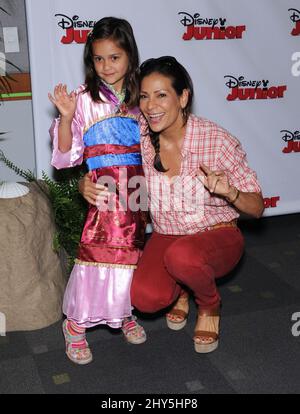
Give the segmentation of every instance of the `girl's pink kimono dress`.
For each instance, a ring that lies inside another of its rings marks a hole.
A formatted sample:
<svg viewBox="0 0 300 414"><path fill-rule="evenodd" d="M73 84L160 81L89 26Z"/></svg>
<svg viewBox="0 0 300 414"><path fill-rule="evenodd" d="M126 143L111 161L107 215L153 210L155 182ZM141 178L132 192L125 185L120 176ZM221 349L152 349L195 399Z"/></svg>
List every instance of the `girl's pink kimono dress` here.
<svg viewBox="0 0 300 414"><path fill-rule="evenodd" d="M52 165L57 169L71 167L81 164L85 160L88 168L93 174L93 182L108 175L116 185L114 198L116 207L115 211L101 211L95 206L90 205L82 234L77 256L64 296L63 311L67 318L85 328L100 324L107 324L113 327L121 327L123 318L131 315L130 287L133 273L141 252L147 219L146 213L140 210L132 212L126 204L131 193L137 188L127 188L129 178L136 176L141 179L143 175L140 147L139 109L129 110L122 104L111 90L104 85L99 89L103 103L94 103L89 93L82 93L85 87L81 85L76 91L77 97L77 108L72 124L73 137L71 151L62 154L58 148L58 132L59 118L54 120L50 130L53 141ZM124 188L124 182L128 194L121 194L120 187Z"/></svg>

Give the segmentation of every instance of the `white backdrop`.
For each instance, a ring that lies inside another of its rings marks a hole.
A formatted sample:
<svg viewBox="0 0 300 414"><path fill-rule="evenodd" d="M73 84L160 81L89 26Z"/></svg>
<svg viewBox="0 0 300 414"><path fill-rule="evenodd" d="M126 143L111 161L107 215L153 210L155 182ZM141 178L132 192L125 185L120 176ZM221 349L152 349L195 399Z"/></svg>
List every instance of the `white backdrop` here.
<svg viewBox="0 0 300 414"><path fill-rule="evenodd" d="M228 130L240 140L248 155L249 163L257 172L264 193L266 209L264 215L276 215L300 211L299 169L300 149L300 123L299 112L300 78L300 0L181 0L115 0L110 2L102 0L26 0L26 9L28 24L31 75L32 81L37 172L40 177L42 170L51 175L50 157L51 151L48 129L55 113L46 95L59 82L66 83L71 90L84 81L82 57L85 37L95 21L110 15L127 19L132 25L139 49L141 62L147 58L173 54L190 72L195 88L195 101L193 112L216 122ZM227 97L233 94L240 95L232 101ZM193 37L188 40L184 40L191 32Z"/></svg>

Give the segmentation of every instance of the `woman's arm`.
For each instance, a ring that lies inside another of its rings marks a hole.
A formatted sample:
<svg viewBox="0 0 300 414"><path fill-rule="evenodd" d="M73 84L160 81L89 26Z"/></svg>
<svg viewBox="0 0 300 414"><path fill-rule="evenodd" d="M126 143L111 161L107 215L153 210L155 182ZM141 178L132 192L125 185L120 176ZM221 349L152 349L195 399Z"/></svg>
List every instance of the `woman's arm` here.
<svg viewBox="0 0 300 414"><path fill-rule="evenodd" d="M264 204L262 194L257 192L244 192L239 190L235 187L230 185L228 177L225 171L220 170L216 171L212 171L205 165L201 164L201 169L204 174L198 176L201 181L208 190L212 193L219 195L223 197L236 208L240 211L247 214L252 216L258 218L263 214L264 208Z"/></svg>
<svg viewBox="0 0 300 414"><path fill-rule="evenodd" d="M264 203L263 198L261 193L248 192L244 192L240 191L235 187L230 187L228 192L225 196L228 202L232 204L236 208L240 211L256 218L260 218L264 211Z"/></svg>

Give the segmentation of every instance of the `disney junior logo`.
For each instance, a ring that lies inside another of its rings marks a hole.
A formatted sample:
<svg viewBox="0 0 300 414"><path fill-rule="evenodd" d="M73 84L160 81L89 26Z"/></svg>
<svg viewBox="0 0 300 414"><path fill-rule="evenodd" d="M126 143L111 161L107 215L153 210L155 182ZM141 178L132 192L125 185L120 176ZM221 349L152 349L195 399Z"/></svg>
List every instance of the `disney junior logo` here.
<svg viewBox="0 0 300 414"><path fill-rule="evenodd" d="M287 145L282 151L283 153L300 152L300 131L296 130L297 131L292 132L288 130L281 130L280 132L282 135L282 140L287 143Z"/></svg>
<svg viewBox="0 0 300 414"><path fill-rule="evenodd" d="M198 12L192 15L186 12L180 12L177 14L181 16L180 23L186 28L186 32L183 34L182 39L185 40L189 40L193 39L200 40L206 40L215 39L219 40L230 39L241 39L245 30L247 26L243 25L238 26L226 25L226 18L210 18L202 17Z"/></svg>
<svg viewBox="0 0 300 414"><path fill-rule="evenodd" d="M268 87L269 80L246 80L244 76L241 76L237 78L231 75L225 75L224 77L226 80L225 84L232 92L228 94L226 99L230 101L237 100L260 99L268 99L283 98L285 92L288 86L285 85Z"/></svg>
<svg viewBox="0 0 300 414"><path fill-rule="evenodd" d="M62 14L55 14L55 17L59 17L58 25L64 30L66 31L64 36L61 39L61 43L65 44L69 44L74 42L77 43L85 43L87 39L88 34L92 29L94 27L95 21L89 20L79 20L79 16L75 15L71 18L66 15Z"/></svg>
<svg viewBox="0 0 300 414"><path fill-rule="evenodd" d="M290 18L290 19L295 25L291 32L291 35L296 36L300 34L300 11L296 9L292 8L291 8L287 10L291 13Z"/></svg>
<svg viewBox="0 0 300 414"><path fill-rule="evenodd" d="M263 200L265 209L266 208L276 208L278 203L280 200L280 196L270 196L268 197L264 197Z"/></svg>

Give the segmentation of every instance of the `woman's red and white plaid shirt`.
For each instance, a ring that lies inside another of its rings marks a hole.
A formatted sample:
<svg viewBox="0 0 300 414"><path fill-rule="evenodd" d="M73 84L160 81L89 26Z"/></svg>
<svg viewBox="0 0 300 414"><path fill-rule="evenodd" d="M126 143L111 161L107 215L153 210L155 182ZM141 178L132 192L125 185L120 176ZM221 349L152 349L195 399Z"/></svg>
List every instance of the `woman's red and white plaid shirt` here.
<svg viewBox="0 0 300 414"><path fill-rule="evenodd" d="M164 234L177 235L192 234L202 231L218 223L231 221L240 216L235 208L222 197L211 194L203 185L197 177L200 173L200 164L204 164L212 170L224 170L227 174L231 185L244 192L261 192L256 173L249 168L245 152L242 148L240 142L225 130L213 122L190 114L182 147L182 163L179 176L175 177L170 181L166 174L157 171L153 165L155 152L146 128L145 120L141 120L141 149L148 193L148 202L154 231Z"/></svg>

